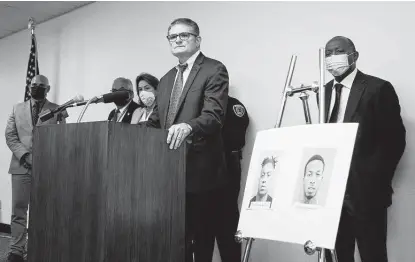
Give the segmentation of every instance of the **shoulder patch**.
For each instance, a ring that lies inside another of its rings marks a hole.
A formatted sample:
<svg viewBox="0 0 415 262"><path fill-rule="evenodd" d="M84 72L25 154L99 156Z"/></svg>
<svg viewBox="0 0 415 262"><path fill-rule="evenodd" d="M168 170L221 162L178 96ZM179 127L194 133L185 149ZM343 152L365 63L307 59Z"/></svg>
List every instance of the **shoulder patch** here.
<svg viewBox="0 0 415 262"><path fill-rule="evenodd" d="M245 109L242 105L236 104L238 105L233 105L233 110L235 114L239 117L243 117L245 113Z"/></svg>

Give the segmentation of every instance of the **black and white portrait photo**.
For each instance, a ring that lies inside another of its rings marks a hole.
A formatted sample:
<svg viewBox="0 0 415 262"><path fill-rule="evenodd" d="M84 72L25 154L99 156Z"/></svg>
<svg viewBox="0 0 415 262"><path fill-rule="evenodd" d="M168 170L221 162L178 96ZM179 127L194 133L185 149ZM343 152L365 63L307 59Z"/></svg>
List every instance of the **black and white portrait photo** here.
<svg viewBox="0 0 415 262"><path fill-rule="evenodd" d="M333 160L336 154L336 149L330 148L305 148L303 151L302 163L299 170L297 189L294 202L297 203L313 206L324 206L328 190L333 162Z"/></svg>
<svg viewBox="0 0 415 262"><path fill-rule="evenodd" d="M273 191L274 187L273 185L274 179L277 174L276 169L277 171L277 165L278 161L276 156L272 154L262 157L261 156L260 171L257 180L257 184L255 184L254 189L254 194L251 199L248 208L271 208L272 203L273 199Z"/></svg>

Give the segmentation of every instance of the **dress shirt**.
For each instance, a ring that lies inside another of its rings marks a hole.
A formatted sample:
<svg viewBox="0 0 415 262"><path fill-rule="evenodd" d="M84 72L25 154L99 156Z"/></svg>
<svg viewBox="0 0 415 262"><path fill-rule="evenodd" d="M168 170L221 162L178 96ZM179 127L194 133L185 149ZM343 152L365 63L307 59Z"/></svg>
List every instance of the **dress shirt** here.
<svg viewBox="0 0 415 262"><path fill-rule="evenodd" d="M184 69L183 76L183 89L186 83L191 70L196 59L198 55L199 55L201 51L199 50L194 54L186 61L182 64L187 63L187 67L185 71ZM175 82L177 79L177 78L179 71L176 74ZM179 62L178 65L180 64Z"/></svg>
<svg viewBox="0 0 415 262"><path fill-rule="evenodd" d="M122 119L127 111L127 109L132 100L125 105L125 106L118 110L120 111L118 115L116 116L117 118L117 122L121 122L122 120ZM116 108L115 111L116 114L118 108Z"/></svg>
<svg viewBox="0 0 415 262"><path fill-rule="evenodd" d="M187 81L189 75L196 59L200 53L201 51L199 50L194 54L186 61L182 64L187 63L187 67L183 72L183 89ZM176 74L176 76L175 81L176 81L178 76L179 70L178 70ZM188 129L192 130L191 126L189 124L185 124L190 128ZM181 63L177 64L180 65L180 64Z"/></svg>
<svg viewBox="0 0 415 262"><path fill-rule="evenodd" d="M337 123L343 123L345 113L348 100L350 93L351 88L357 73L357 68L355 68L351 73L340 82L343 86L341 93L338 116L337 121ZM339 83L334 78L331 97L330 110L330 114L328 119L330 119L331 115L335 102L336 94L336 90L334 86Z"/></svg>

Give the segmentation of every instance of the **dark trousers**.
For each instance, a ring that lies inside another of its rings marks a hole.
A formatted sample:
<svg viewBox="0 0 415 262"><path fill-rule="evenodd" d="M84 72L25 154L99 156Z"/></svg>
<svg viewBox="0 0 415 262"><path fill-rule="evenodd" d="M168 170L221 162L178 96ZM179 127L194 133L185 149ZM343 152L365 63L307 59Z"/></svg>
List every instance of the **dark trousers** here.
<svg viewBox="0 0 415 262"><path fill-rule="evenodd" d="M223 198L219 206L218 222L217 222L215 234L222 262L241 262L241 245L235 241L235 232L236 234L239 219L238 198L240 189L241 171L240 157L239 152L235 154L228 154L227 158L228 176L230 180L223 193Z"/></svg>
<svg viewBox="0 0 415 262"><path fill-rule="evenodd" d="M335 247L337 252L338 262L354 262L355 242L356 239L362 262L388 262L386 245L387 235L387 208L379 210L373 211L369 214L361 215L356 215L349 211L344 206L343 208L339 224L339 228ZM331 257L327 251L326 254L327 262L332 262Z"/></svg>
<svg viewBox="0 0 415 262"><path fill-rule="evenodd" d="M207 192L199 193L186 193L186 262L212 262L215 238L215 227L217 222L218 208L221 201L223 189L216 189Z"/></svg>

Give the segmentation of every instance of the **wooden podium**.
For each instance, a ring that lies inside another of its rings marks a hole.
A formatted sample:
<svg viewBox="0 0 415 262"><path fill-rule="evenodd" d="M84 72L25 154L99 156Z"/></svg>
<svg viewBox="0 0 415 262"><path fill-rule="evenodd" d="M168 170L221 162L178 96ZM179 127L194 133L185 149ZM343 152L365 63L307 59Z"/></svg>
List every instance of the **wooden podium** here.
<svg viewBox="0 0 415 262"><path fill-rule="evenodd" d="M33 174L29 221L28 262L183 262L185 257L185 150L184 146L177 150L170 150L166 142L167 131L114 122L92 122L88 123L37 126L34 136Z"/></svg>

